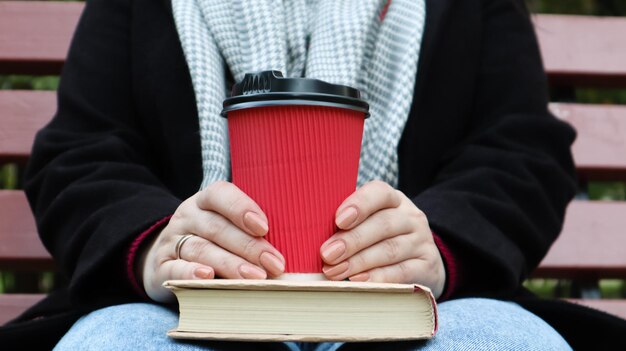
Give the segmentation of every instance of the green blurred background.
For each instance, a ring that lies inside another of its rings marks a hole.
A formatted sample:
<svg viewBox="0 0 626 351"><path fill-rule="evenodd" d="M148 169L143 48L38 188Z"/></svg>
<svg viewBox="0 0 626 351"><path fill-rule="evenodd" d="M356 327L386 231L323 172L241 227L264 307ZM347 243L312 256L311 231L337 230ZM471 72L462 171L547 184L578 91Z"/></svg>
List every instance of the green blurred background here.
<svg viewBox="0 0 626 351"><path fill-rule="evenodd" d="M531 12L536 13L573 14L607 16L626 16L626 0L525 0ZM626 104L626 89L597 89L581 88L576 90L567 99L582 103L589 103ZM0 89L53 90L57 88L59 80L57 76L36 77L32 76L0 76ZM525 282L526 286L539 295L547 297L564 297L571 296L572 290L577 288L570 281L550 279L533 279ZM622 182L594 182L587 185L586 191L583 195L595 200L622 201L626 200L626 184ZM2 165L0 169L0 189L14 189L20 187L20 176L18 168L14 165ZM600 285L600 291L603 298L626 297L626 282L622 280L601 280ZM0 272L0 292L10 292L15 290L16 276L11 272ZM48 273L39 277L39 290L45 292L53 288L55 278L53 273ZM553 100L558 100L562 98L559 93L553 91Z"/></svg>

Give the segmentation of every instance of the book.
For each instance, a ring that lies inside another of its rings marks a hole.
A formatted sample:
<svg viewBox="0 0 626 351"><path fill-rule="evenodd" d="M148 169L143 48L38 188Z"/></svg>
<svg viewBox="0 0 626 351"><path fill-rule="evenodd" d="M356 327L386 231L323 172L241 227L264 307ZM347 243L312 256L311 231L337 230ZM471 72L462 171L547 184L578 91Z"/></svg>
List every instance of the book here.
<svg viewBox="0 0 626 351"><path fill-rule="evenodd" d="M164 283L165 287L172 289L178 300L180 313L178 326L167 333L172 338L241 341L300 341L313 342L336 341L354 342L428 339L435 335L437 328L437 312L435 300L429 288L419 285L340 281L238 280L217 279L213 280L171 280Z"/></svg>

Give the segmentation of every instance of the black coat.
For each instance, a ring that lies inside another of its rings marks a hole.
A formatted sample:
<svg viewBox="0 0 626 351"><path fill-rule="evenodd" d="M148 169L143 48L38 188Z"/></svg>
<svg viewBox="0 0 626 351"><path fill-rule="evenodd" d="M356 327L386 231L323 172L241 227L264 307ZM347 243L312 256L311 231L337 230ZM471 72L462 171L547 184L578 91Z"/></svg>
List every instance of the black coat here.
<svg viewBox="0 0 626 351"><path fill-rule="evenodd" d="M524 298L520 284L538 264L561 229L565 209L575 192L574 168L570 151L574 130L548 113L546 81L533 29L521 0L429 0L412 110L398 149L400 163L399 188L425 212L433 229L451 248L457 258L463 281L455 296L489 296L519 301L554 325L573 344L592 340L602 342L619 329L618 319L565 304ZM173 213L181 201L197 191L202 176L197 111L192 84L167 0L89 0L74 38L60 84L58 110L53 120L37 136L25 182L26 193L34 211L42 241L70 283L0 332L0 345L51 347L79 316L98 307L140 300L128 280L125 267L128 247L138 234L163 217ZM587 314L604 324L593 337L582 338L583 323L571 322Z"/></svg>

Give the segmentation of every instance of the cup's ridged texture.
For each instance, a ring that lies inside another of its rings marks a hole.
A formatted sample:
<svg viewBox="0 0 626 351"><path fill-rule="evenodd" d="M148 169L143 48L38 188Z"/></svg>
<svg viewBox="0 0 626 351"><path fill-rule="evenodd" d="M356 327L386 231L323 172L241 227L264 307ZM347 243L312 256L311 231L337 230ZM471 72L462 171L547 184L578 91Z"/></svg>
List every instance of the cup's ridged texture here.
<svg viewBox="0 0 626 351"><path fill-rule="evenodd" d="M286 258L286 273L321 273L320 245L336 231L334 221L336 209L356 188L361 141L365 114L350 109L316 106L279 106L236 110L228 113L228 124L230 139L233 182L258 203L269 219L269 231L266 237Z"/></svg>

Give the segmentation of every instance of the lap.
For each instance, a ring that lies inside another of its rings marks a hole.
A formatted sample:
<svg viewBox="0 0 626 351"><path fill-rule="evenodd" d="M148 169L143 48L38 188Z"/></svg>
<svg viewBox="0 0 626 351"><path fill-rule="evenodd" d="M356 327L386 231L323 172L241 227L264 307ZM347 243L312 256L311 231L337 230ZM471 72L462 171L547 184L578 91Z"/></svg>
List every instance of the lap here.
<svg viewBox="0 0 626 351"><path fill-rule="evenodd" d="M208 350L261 350L310 351L389 350L478 350L569 350L570 348L557 332L541 319L513 303L487 299L459 299L438 304L440 325L436 337L428 341L413 341L389 343L346 344L334 343L315 344L299 343L246 343L224 342L183 342L171 339L166 336L166 331L177 326L177 313L165 307L147 303L138 303L113 306L92 312L79 320L58 344L55 350L126 350L130 349L153 350L179 350L183 351Z"/></svg>

